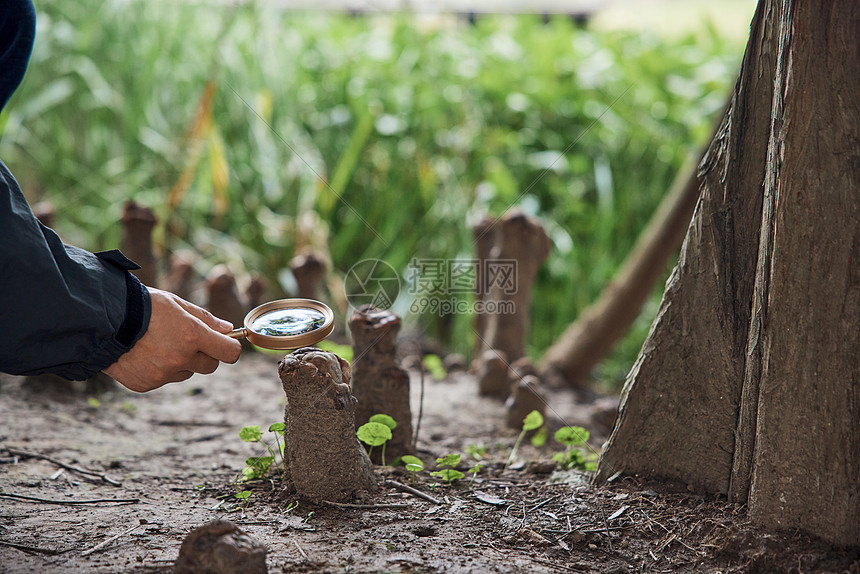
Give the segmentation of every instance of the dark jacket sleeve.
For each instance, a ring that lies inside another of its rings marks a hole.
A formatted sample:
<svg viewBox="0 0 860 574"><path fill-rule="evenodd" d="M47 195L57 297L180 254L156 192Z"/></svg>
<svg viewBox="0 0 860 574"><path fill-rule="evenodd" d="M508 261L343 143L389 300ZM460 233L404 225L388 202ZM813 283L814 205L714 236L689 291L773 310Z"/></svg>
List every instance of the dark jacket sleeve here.
<svg viewBox="0 0 860 574"><path fill-rule="evenodd" d="M52 230L42 225L34 216L17 183L5 165L0 161L0 371L15 374L32 374L51 373L75 380L85 379L112 364L142 336L148 326L151 307L148 292L128 270L138 267L116 250L95 254L64 244Z"/></svg>

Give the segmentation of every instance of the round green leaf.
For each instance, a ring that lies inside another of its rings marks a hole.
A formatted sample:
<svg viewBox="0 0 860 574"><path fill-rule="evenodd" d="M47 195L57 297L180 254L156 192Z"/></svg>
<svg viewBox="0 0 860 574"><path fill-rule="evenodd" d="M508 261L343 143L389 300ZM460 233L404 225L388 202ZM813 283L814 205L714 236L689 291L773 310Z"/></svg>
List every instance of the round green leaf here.
<svg viewBox="0 0 860 574"><path fill-rule="evenodd" d="M431 472L430 475L438 477L447 482L451 482L465 477L464 473L451 468L448 468L438 471Z"/></svg>
<svg viewBox="0 0 860 574"><path fill-rule="evenodd" d="M590 434L586 429L576 426L567 426L561 428L555 433L554 437L557 442L570 446L574 446L582 444L588 441Z"/></svg>
<svg viewBox="0 0 860 574"><path fill-rule="evenodd" d="M285 431L285 423L281 422L277 422L279 423L273 423L273 424L269 426L268 430L271 432L275 432L279 434L283 435Z"/></svg>
<svg viewBox="0 0 860 574"><path fill-rule="evenodd" d="M524 418L523 423L523 431L531 431L539 428L543 425L544 421L543 415L539 411L533 410Z"/></svg>
<svg viewBox="0 0 860 574"><path fill-rule="evenodd" d="M382 414L375 414L369 418L369 422L373 422L380 423L386 425L389 429L394 430L397 425L396 421L388 415Z"/></svg>
<svg viewBox="0 0 860 574"><path fill-rule="evenodd" d="M368 422L361 426L357 431L357 435L360 440L370 446L378 446L383 444L392 438L391 430L387 425L377 422Z"/></svg>
<svg viewBox="0 0 860 574"><path fill-rule="evenodd" d="M532 445L538 448L542 447L546 444L547 438L547 428L542 426L531 438L530 441Z"/></svg>
<svg viewBox="0 0 860 574"><path fill-rule="evenodd" d="M453 453L445 456L446 457L437 458L436 461L437 466L447 466L454 467L458 465L461 459L461 454L457 453Z"/></svg>
<svg viewBox="0 0 860 574"><path fill-rule="evenodd" d="M258 442L262 435L261 428L257 425L244 426L240 431L239 434L240 439L246 442Z"/></svg>
<svg viewBox="0 0 860 574"><path fill-rule="evenodd" d="M252 491L246 491L248 490L237 493L235 496L237 499L244 500L248 499L252 494Z"/></svg>
<svg viewBox="0 0 860 574"><path fill-rule="evenodd" d="M424 466L422 461L418 458L414 456L410 455L402 455L401 460L405 466L406 470L413 472L417 472L423 470Z"/></svg>

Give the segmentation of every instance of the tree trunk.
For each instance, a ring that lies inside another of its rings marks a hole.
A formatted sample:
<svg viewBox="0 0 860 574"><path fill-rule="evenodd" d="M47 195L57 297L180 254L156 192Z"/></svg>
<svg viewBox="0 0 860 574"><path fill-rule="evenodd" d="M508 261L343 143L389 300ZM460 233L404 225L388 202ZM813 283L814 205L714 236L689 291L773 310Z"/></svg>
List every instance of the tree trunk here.
<svg viewBox="0 0 860 574"><path fill-rule="evenodd" d="M848 0L812 4L788 0L761 0L752 23L750 40L729 110L700 167L701 195L677 265L671 277L657 318L625 385L617 422L600 462L598 481L619 472L680 481L701 492L728 494L732 500L747 503L752 517L761 524L783 528L800 528L838 544L860 544L860 238L860 37L860 3Z"/></svg>

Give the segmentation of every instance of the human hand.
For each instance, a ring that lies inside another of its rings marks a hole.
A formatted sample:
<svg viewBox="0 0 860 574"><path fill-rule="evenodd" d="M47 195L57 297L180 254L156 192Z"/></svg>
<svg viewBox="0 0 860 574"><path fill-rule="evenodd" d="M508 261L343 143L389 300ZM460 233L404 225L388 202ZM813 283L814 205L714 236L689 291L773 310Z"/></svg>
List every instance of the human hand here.
<svg viewBox="0 0 860 574"><path fill-rule="evenodd" d="M209 312L171 293L153 288L147 288L150 294L152 311L147 331L135 345L104 372L129 389L138 392L146 392L160 387L167 383L184 381L196 373L209 374L216 370L221 361L234 363L238 360L241 350L241 343L225 335L233 329L231 324L215 317Z"/></svg>

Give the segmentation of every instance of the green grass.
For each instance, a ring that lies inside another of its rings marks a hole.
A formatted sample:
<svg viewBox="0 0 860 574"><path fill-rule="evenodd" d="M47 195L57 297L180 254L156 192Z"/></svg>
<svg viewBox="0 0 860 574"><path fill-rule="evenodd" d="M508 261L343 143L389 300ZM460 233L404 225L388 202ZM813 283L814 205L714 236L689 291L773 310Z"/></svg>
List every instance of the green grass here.
<svg viewBox="0 0 860 574"><path fill-rule="evenodd" d="M412 258L472 257L471 224L486 214L499 215L514 204L542 218L553 241L553 252L540 273L535 291L530 352L536 358L610 280L686 158L702 145L734 79L743 45L714 31L664 39L641 32L581 30L560 16L544 26L537 17L486 17L472 28L463 22L431 26L407 15L354 18L329 14L283 14L265 8L263 2L233 9L158 0L113 2L41 0L37 45L26 80L1 118L0 152L33 202L48 198L58 210L56 227L65 240L95 250L116 246L121 203L132 198L155 209L163 223L156 233L161 249L194 248L207 266L222 262L264 275L274 287L297 248L310 244L328 246L336 275L363 258L381 258L403 273ZM655 303L602 371L603 378L616 379L633 361L653 315ZM414 318L434 336L444 323L454 349L471 349L471 317L463 315L442 323L431 316ZM208 81L214 90L210 109L201 102ZM184 171L194 177L177 187Z"/></svg>

